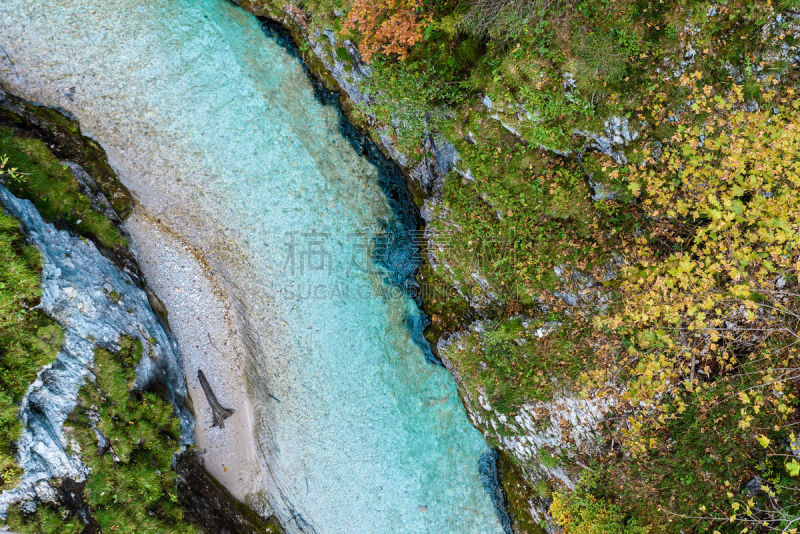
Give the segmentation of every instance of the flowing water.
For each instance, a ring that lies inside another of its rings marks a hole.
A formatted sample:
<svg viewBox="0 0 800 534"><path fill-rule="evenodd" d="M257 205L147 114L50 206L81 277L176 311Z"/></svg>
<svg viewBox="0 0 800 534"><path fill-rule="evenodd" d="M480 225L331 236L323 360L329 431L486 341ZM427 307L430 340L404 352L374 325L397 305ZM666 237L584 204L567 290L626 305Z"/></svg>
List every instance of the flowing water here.
<svg viewBox="0 0 800 534"><path fill-rule="evenodd" d="M386 199L391 178L358 152L341 128L338 108L320 102L300 62L263 28L256 18L221 0L3 0L0 4L0 43L9 56L0 53L0 80L19 95L74 112L86 133L101 142L118 174L139 199L138 209L189 245L236 305L238 324L250 350L244 370L254 421L253 430L260 468L270 475L262 495L290 531L363 533L372 532L490 533L503 531L479 463L487 463L488 445L467 419L452 378L442 367L431 365L406 324L419 313L415 302L391 283L401 277L385 265L402 265L407 246L376 255L376 243L385 243L384 233L396 231L403 207ZM134 232L134 245L147 246Z"/></svg>

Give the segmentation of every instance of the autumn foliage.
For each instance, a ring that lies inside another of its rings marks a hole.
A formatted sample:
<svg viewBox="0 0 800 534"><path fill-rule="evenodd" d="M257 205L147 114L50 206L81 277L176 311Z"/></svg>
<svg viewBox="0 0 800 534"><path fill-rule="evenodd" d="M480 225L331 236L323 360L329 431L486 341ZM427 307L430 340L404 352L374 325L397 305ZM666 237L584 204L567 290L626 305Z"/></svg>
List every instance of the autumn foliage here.
<svg viewBox="0 0 800 534"><path fill-rule="evenodd" d="M422 13L422 0L356 0L348 14L344 29L349 31L358 32L362 35L359 45L359 50L364 60L368 62L374 54L379 53L386 55L396 55L401 59L405 59L411 47L422 39L422 31L424 23L428 20Z"/></svg>
<svg viewBox="0 0 800 534"><path fill-rule="evenodd" d="M620 307L595 321L626 341L614 375L623 379L630 414L618 427L617 440L643 465L657 462L683 448L701 446L708 458L698 460L706 478L704 491L694 491L698 497L714 504L714 509L698 502L693 511L688 499L661 512L708 521L757 521L765 529L783 529L797 513L797 482L800 464L791 452L797 450L797 381L800 376L800 285L797 278L800 265L800 99L793 88L761 93L761 107L748 106L741 85L724 92L703 83L699 72L684 75L680 82L691 104L679 114L664 106L677 125L670 139L646 147L642 163L612 173L627 178L629 190L636 196L649 224L627 251L628 266L621 272ZM733 490L747 475L757 484L748 496Z"/></svg>
<svg viewBox="0 0 800 534"><path fill-rule="evenodd" d="M672 397L674 386L691 389L740 371L747 358L762 361L798 358L794 343L780 350L774 342L797 340L797 270L800 257L800 170L796 148L800 142L799 100L790 95L776 100L767 110L745 111L741 87L735 86L730 95L716 95L710 86L696 87L688 76L684 84L694 91L689 115L705 117L702 121L680 126L659 155L646 150L644 165L630 170L630 189L639 196L652 222L650 235L640 237L632 253L633 265L627 270L621 289L629 296L622 311L606 320L606 325L631 339L629 364L633 369L628 395L639 405L656 406L665 395ZM764 372L769 391L780 391L778 385L794 377L792 373L775 375L767 364ZM749 417L744 415L739 427L747 430ZM774 361L775 367L787 367Z"/></svg>

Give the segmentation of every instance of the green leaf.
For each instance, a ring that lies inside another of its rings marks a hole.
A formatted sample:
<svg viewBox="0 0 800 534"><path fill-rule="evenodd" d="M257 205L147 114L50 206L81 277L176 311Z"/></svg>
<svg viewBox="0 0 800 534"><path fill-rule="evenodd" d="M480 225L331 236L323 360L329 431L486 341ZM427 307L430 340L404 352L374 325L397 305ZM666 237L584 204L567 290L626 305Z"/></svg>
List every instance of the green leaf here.
<svg viewBox="0 0 800 534"><path fill-rule="evenodd" d="M800 475L800 463L795 459L794 459L786 464L786 468L791 476L796 476Z"/></svg>

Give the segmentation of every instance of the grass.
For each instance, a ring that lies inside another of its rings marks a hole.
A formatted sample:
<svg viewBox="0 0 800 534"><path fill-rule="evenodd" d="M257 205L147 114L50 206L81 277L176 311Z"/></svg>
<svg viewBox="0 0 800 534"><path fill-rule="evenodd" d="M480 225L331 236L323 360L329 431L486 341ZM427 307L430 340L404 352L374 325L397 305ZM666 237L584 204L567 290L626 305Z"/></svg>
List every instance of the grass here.
<svg viewBox="0 0 800 534"><path fill-rule="evenodd" d="M40 300L41 260L38 249L28 244L20 232L18 220L0 212L0 432L4 438L0 441L0 489L6 489L15 485L21 472L16 463L14 445L22 430L18 414L19 404L30 383L34 380L40 368L53 361L63 341L63 335L59 326L40 311L33 308Z"/></svg>
<svg viewBox="0 0 800 534"><path fill-rule="evenodd" d="M9 180L5 182L6 187L17 196L30 199L45 218L87 237L108 248L121 248L127 246L127 242L115 225L92 207L91 199L80 190L77 180L68 168L62 165L60 161L41 140L16 135L12 129L0 127L0 152L8 157L7 168L16 168L21 177L19 181Z"/></svg>

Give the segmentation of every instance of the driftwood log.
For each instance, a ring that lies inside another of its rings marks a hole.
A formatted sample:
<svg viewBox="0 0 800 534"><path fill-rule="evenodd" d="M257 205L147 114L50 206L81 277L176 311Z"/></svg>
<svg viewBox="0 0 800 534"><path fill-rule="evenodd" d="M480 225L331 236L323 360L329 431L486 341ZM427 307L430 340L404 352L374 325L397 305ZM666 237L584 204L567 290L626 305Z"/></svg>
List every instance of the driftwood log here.
<svg viewBox="0 0 800 534"><path fill-rule="evenodd" d="M212 411L213 422L212 427L217 426L224 429L224 419L225 419L233 414L235 410L233 409L223 407L219 402L216 397L202 370L198 370L197 376Z"/></svg>

